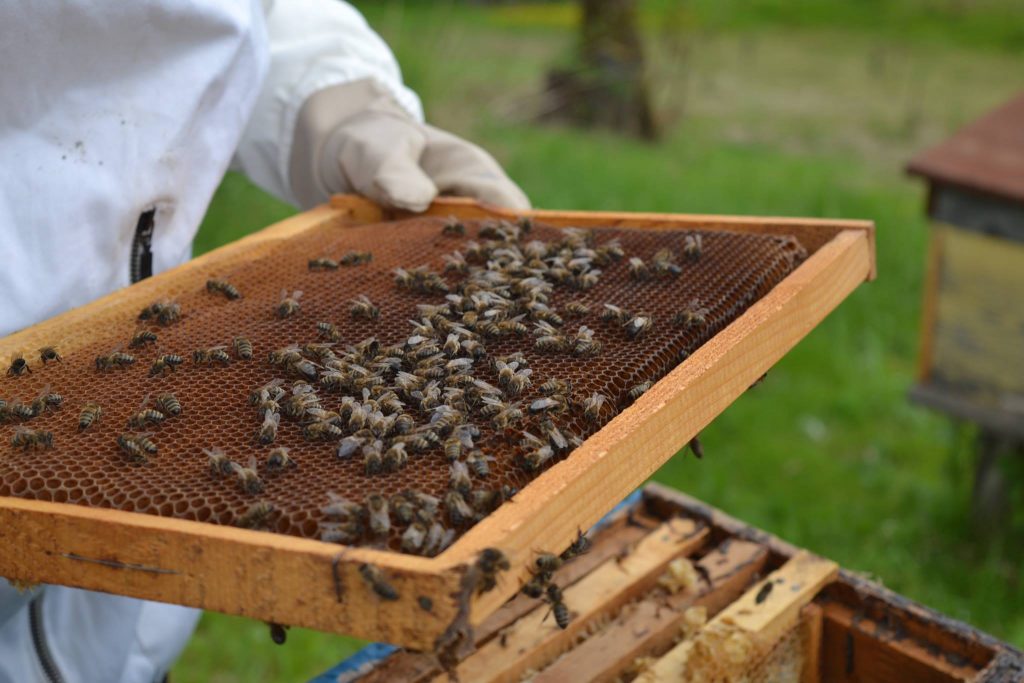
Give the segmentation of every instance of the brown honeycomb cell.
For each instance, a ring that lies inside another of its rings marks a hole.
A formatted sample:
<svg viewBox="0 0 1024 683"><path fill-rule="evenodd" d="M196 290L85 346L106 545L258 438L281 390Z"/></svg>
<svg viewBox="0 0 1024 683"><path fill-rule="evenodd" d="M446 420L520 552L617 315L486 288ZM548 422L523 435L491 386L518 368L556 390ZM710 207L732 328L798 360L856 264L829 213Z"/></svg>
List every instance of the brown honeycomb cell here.
<svg viewBox="0 0 1024 683"><path fill-rule="evenodd" d="M181 304L182 321L167 327L149 326L159 336L156 344L140 349L125 348L140 324L131 316L101 332L67 329L63 340L88 332L90 340L59 363L35 367L32 375L0 379L0 398L31 401L47 386L64 396L64 406L29 421L26 426L53 432L54 450L24 452L11 450L12 421L0 427L0 495L64 502L231 525L257 500L269 501L278 509L269 528L280 533L316 538L330 491L360 502L372 491L388 496L412 488L441 498L449 485L448 465L440 448L411 456L408 467L395 473L367 477L360 458L338 461L334 444L305 442L300 425L283 418L276 444L288 446L299 466L274 475L259 467L266 489L258 496L245 495L231 478L211 478L203 448L219 447L243 466L253 454L263 462L269 449L254 441L259 419L247 400L250 392L282 374L265 360L271 350L318 340L316 326L321 320L335 323L343 333L339 349L373 336L386 345L407 339L418 304L443 302L443 294L414 294L396 287L393 270L424 265L440 273L444 255L465 247L478 233L481 224L469 221L467 238L443 236L441 219L421 218L399 222L343 229L327 224L280 243L272 254L221 272L200 272L176 279L163 297ZM539 386L550 377L570 380L577 400L600 391L616 409L604 411L598 424L585 421L578 410L556 420L563 431L587 437L629 404L628 390L641 382L658 380L775 286L804 259L804 250L794 238L710 231L702 232L703 254L696 262L682 258L685 231L596 229L597 245L618 238L627 255L649 260L662 247L676 251L682 271L678 276L639 281L630 278L625 260L604 267L597 286L584 292L556 286L550 303L561 312L570 300L588 304L592 311L582 319L564 315L567 331L587 324L604 347L599 356L584 358L535 351L533 335L486 341L490 357L523 350L531 362L533 386L519 398L526 404L540 396ZM126 462L114 441L146 398L174 392L184 411L150 430L160 452L144 467ZM493 489L505 484L521 490L533 477L518 464L519 432L497 433L484 418L472 416L482 433L477 444L496 458L486 479L474 479L474 487ZM192 364L192 350L230 344L237 335L252 341L255 358L225 366ZM654 316L654 325L643 338L632 342L618 326L598 320L605 302ZM311 273L306 262L321 255L337 259L350 250L373 252L371 264ZM125 370L98 373L93 358L120 348L135 354L137 362ZM671 324L675 314L696 297L707 310L705 326L687 328ZM151 378L148 374L153 359L168 352L187 358L177 371ZM377 320L352 319L349 301L364 293L381 311ZM300 313L281 320L274 315L283 290L302 292ZM229 280L243 295L237 302L206 292L205 281L214 277ZM90 400L103 406L103 418L84 432L78 432L79 410ZM557 242L563 233L557 228L537 224L527 238ZM497 385L497 376L485 360L475 364L473 375ZM322 392L326 408L336 409L340 396ZM402 529L395 526L387 543L397 549ZM536 434L536 419L519 426ZM453 287L460 277L450 274L445 279Z"/></svg>

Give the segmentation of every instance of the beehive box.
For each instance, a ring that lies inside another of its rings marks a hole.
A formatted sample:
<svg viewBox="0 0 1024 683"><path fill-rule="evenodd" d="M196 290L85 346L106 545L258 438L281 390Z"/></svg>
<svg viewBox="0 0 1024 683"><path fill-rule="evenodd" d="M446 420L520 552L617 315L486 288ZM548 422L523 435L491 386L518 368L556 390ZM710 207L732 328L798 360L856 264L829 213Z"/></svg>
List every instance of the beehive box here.
<svg viewBox="0 0 1024 683"><path fill-rule="evenodd" d="M492 479L520 489L511 500L462 533L452 546L434 558L396 553L396 535L379 539L378 547L340 546L317 539L329 490L361 500L368 482L387 496L412 485L438 494L447 486L447 468L414 465L386 478L367 479L356 461L338 462L330 448L303 444L298 425L282 425L281 441L293 447L299 466L283 475L265 477L265 492L256 498L208 475L203 448L222 447L237 461L262 451L252 442L256 423L245 397L277 374L262 358L289 341L314 341L317 321L337 322L344 344L375 336L388 345L406 336L417 304L437 302L396 290L391 270L427 263L440 270L442 255L466 244L441 233L450 215L469 222L471 238L480 227L472 220L518 217L459 199L438 200L423 217L395 216L359 198L343 197L319 207L151 279L2 340L0 356L56 343L65 359L3 382L0 397L30 399L47 385L65 394L66 408L38 420L55 434L55 449L31 453L5 452L0 464L0 575L24 582L56 583L182 604L428 649L491 613L529 577L528 566L536 548L561 550L653 472L767 370L855 287L873 275L873 228L868 222L534 211L535 237L558 240L558 226L595 228L600 241L616 237L626 250L648 259L662 245L679 250L688 234L702 234L705 254L673 283L632 283L625 262L608 267L603 286L563 295L598 307L609 291L653 312L659 322L641 344L589 317L605 348L601 355L583 360L530 352L536 383L567 374L583 389L608 393L613 410L592 426L571 415L565 425L587 438L566 457L552 460L535 478L515 466L523 454L486 426L480 440L497 454ZM131 467L116 450L115 439L144 396L170 390L179 395L186 413L161 425L153 438L162 448L149 467ZM183 321L158 331L158 347L141 352L138 367L97 375L91 361L132 336L139 310L159 299L175 299L182 304ZM192 349L229 343L236 334L251 338L258 358L221 367L190 366L151 378L145 370L157 353L189 354ZM482 548L499 547L512 564L495 590L480 594L464 585ZM372 250L372 264L329 272L308 272L307 260L354 250ZM266 499L278 508L268 533L233 527L253 501ZM706 327L673 326L668 320L696 296L708 307ZM399 597L384 601L369 588L359 569L367 563L379 568ZM383 308L378 320L348 320L349 300L366 293ZM282 289L303 291L301 313L281 321L273 313ZM90 399L104 404L106 415L96 426L77 433L78 407ZM232 302L204 292L210 277L226 278L242 290L244 298ZM644 379L659 380L634 402L628 389ZM495 355L513 350L518 342L497 340L491 350Z"/></svg>
<svg viewBox="0 0 1024 683"><path fill-rule="evenodd" d="M589 533L591 551L572 560L553 574L571 618L565 630L556 626L549 603L520 594L484 621L475 632L475 646L450 665L453 678L483 683L526 680L534 683L638 681L734 681L784 683L852 682L865 683L1009 683L1024 680L1024 654L992 637L928 609L817 556L786 543L669 488L654 484L645 488L641 499L624 506ZM396 650L389 654L353 658L315 679L314 683L414 683L449 680L435 656Z"/></svg>

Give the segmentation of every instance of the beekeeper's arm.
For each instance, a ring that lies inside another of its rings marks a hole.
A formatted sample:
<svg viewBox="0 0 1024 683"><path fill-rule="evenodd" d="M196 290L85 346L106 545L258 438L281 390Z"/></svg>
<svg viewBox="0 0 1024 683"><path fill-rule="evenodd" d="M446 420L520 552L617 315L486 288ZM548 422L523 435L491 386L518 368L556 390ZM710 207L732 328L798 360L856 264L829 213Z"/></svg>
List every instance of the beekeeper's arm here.
<svg viewBox="0 0 1024 683"><path fill-rule="evenodd" d="M528 208L528 199L491 156L473 144L424 123L420 99L402 83L398 64L387 46L354 8L335 0L277 0L267 14L271 53L270 69L233 164L270 193L304 208L325 201L331 193L356 192L388 206L422 211L438 193L471 196L490 203L516 208Z"/></svg>

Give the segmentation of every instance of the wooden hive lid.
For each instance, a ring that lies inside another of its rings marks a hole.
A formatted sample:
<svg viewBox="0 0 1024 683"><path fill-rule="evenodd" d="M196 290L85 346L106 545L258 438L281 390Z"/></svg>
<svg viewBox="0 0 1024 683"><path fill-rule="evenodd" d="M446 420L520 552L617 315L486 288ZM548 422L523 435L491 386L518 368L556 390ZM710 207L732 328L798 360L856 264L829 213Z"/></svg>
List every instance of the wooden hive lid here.
<svg viewBox="0 0 1024 683"><path fill-rule="evenodd" d="M967 125L948 139L917 154L907 165L908 172L935 182L954 185L1018 202L1024 203L1024 92L1003 105Z"/></svg>

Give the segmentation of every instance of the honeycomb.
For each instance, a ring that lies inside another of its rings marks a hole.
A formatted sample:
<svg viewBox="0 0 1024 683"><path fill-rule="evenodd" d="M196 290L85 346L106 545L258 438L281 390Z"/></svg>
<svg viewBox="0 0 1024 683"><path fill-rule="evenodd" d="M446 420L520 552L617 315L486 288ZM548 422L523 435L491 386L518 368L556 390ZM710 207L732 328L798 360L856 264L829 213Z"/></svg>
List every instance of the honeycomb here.
<svg viewBox="0 0 1024 683"><path fill-rule="evenodd" d="M148 326L159 338L153 346L129 350L126 343L140 327L135 311L103 329L64 330L56 348L79 335L61 363L40 364L37 355L28 356L33 373L0 378L0 398L29 402L47 387L63 396L63 406L25 422L27 427L51 431L53 449L21 451L8 445L18 426L13 419L0 426L6 443L0 445L0 495L114 509L233 526L257 500L274 505L267 530L309 538L319 537L329 491L359 503L376 491L387 497L412 488L441 498L449 487L449 466L440 447L411 456L407 468L368 477L360 457L339 461L334 443L310 443L302 437L302 425L282 418L276 444L289 447L297 466L272 475L263 466L269 449L254 440L260 420L248 399L252 390L285 375L266 360L270 350L319 340L317 322L335 322L342 335L337 351L373 336L386 346L409 338L417 304L444 304L444 294L419 294L397 287L393 270L424 265L441 273L446 255L477 239L482 223L469 221L467 237L443 235L444 219L418 218L342 229L329 222L277 243L272 250L215 271L195 268L167 278L163 297L181 304L182 320L168 327ZM627 259L605 266L596 286L584 291L555 286L549 303L560 312L569 300L590 305L589 316L565 319L566 330L587 324L604 347L598 356L583 358L534 350L533 335L485 341L489 357L523 351L532 370L532 386L520 398L525 406L540 396L538 388L551 377L570 380L577 400L597 391L608 396L610 407L597 422L586 421L577 409L555 420L565 433L587 438L630 402L628 391L640 382L658 380L783 279L806 255L796 238L709 231L699 233L704 247L698 261L683 259L684 244L698 232L595 229L597 245L617 238L627 255L649 260L658 249L670 248L679 256L680 276L638 281L630 277ZM474 478L473 487L522 489L537 473L522 468L519 429L537 433L537 419L530 416L514 430L497 431L485 417L468 417L481 431L476 445L494 457L488 478ZM180 400L184 413L149 429L160 451L144 466L130 464L115 442L145 400L170 391ZM244 493L231 477L213 478L203 449L216 447L241 464L257 456L265 490L256 496ZM228 366L192 364L193 349L230 344L236 335L251 339L255 352L252 361L235 360ZM653 315L654 325L644 337L631 341L618 325L600 321L597 313L604 302ZM338 258L352 250L373 252L371 263L315 272L306 267L310 258ZM93 360L120 347L135 354L138 362L124 370L98 373ZM707 310L705 325L697 327L672 325L674 315L696 297ZM159 354L183 355L186 363L164 376L149 377L149 367ZM353 319L348 309L358 295L365 295L381 310L378 319ZM300 312L282 320L274 315L283 292L302 291ZM79 409L90 401L103 406L102 419L84 431L78 431ZM235 301L206 291L208 278L227 279L243 296ZM562 240L561 229L537 224L525 240ZM497 375L485 358L474 365L475 376L497 385ZM398 549L402 529L396 525L377 545ZM337 410L341 396L321 391L325 409ZM454 292L462 276L448 273L444 277Z"/></svg>

